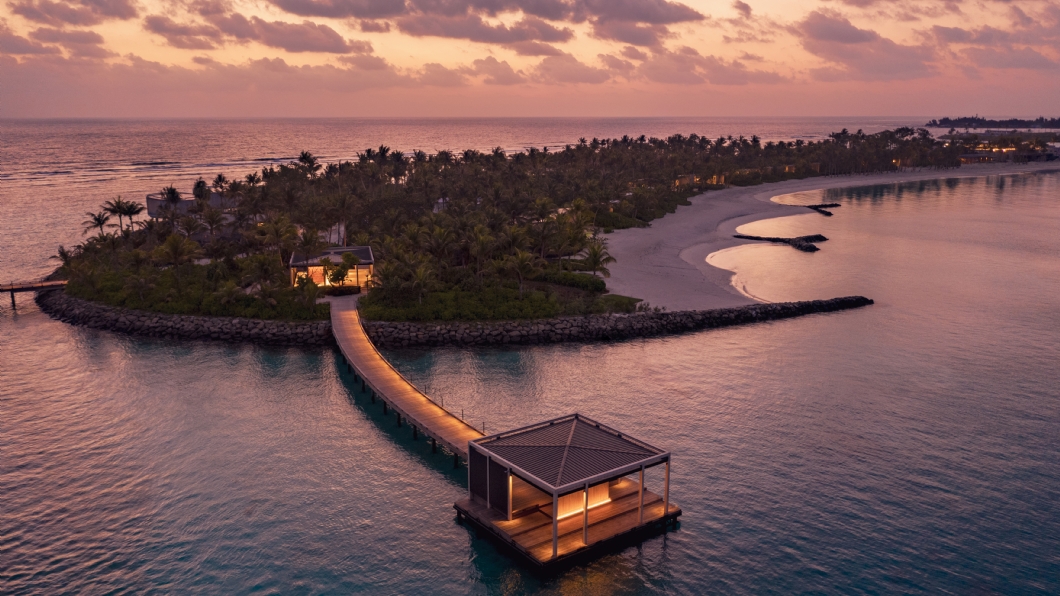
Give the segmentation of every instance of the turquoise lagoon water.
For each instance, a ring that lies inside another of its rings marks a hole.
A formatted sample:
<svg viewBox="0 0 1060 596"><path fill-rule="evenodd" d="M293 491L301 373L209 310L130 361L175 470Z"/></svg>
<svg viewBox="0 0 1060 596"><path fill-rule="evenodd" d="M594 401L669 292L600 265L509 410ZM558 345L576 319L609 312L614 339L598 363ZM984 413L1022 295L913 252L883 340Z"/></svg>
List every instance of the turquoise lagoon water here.
<svg viewBox="0 0 1060 596"><path fill-rule="evenodd" d="M841 202L832 218L811 214L752 223L740 231L766 235L821 233L831 238L813 255L774 245L749 245L713 256L714 262L733 269L746 292L770 301L865 294L877 304L854 311L669 337L616 343L477 350L456 349L387 351L400 372L490 432L577 410L674 452L672 496L685 510L679 529L551 578L537 578L456 521L451 504L465 492L463 473L358 393L333 351L141 339L63 325L40 313L27 298L0 313L0 593L391 593L410 594L883 593L1060 593L1060 226L1060 174L1039 174L885 186L784 197L788 202Z"/></svg>

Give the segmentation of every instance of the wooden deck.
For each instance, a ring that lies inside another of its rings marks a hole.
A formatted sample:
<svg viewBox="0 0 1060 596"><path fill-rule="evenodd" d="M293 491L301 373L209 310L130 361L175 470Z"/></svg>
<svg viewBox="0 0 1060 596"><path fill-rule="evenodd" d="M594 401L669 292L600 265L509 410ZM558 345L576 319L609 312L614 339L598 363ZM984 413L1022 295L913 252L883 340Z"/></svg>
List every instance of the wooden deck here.
<svg viewBox="0 0 1060 596"><path fill-rule="evenodd" d="M581 513L560 519L558 526L558 553L556 559L552 559L552 522L550 505L509 521L499 512L479 501L465 498L453 505L460 513L494 534L498 539L508 544L538 565L545 566L595 548L634 531L660 525L681 515L681 508L670 502L668 513L663 513L663 497L648 490L644 490L644 519L640 521L638 509L638 482L623 477L611 486L611 501L589 509L588 544L583 539L583 517ZM513 501L520 496L513 492Z"/></svg>
<svg viewBox="0 0 1060 596"><path fill-rule="evenodd" d="M67 284L67 280L51 280L49 281L39 280L34 281L12 282L5 284L0 284L0 292L24 292L60 288Z"/></svg>
<svg viewBox="0 0 1060 596"><path fill-rule="evenodd" d="M331 302L332 331L340 350L349 364L367 388L420 432L435 440L451 452L466 459L468 455L468 441L482 437L482 433L441 407L409 382L383 358L364 332L354 300L340 299Z"/></svg>

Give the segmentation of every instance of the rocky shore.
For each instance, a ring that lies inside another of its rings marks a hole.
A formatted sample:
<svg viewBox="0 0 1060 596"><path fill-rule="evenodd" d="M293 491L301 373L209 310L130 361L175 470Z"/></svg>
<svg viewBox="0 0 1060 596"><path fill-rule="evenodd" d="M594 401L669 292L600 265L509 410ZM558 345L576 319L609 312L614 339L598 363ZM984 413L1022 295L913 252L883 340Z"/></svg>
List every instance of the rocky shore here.
<svg viewBox="0 0 1060 596"><path fill-rule="evenodd" d="M826 300L765 304L712 310L671 312L649 312L615 315L595 315L539 320L483 322L422 323L365 321L364 327L371 340L380 347L441 346L451 345L532 344L615 340L671 334L795 317L809 314L839 311L873 304L872 300L858 296Z"/></svg>
<svg viewBox="0 0 1060 596"><path fill-rule="evenodd" d="M542 320L424 323L364 321L364 329L373 342L380 347L516 344L605 341L681 333L695 330L731 326L850 309L873 304L872 300L858 296L825 300L753 305L713 310L577 316ZM247 342L274 345L323 346L334 344L330 321L297 322L183 315L170 315L117 308L72 297L61 291L45 291L37 294L36 300L42 311L63 322L124 333L169 339L200 339Z"/></svg>
<svg viewBox="0 0 1060 596"><path fill-rule="evenodd" d="M299 322L183 315L171 315L112 307L72 297L60 290L37 292L36 301L42 311L61 321L93 328L167 339L207 339L227 341L243 341L262 344L277 345L322 346L334 344L330 321L313 321Z"/></svg>

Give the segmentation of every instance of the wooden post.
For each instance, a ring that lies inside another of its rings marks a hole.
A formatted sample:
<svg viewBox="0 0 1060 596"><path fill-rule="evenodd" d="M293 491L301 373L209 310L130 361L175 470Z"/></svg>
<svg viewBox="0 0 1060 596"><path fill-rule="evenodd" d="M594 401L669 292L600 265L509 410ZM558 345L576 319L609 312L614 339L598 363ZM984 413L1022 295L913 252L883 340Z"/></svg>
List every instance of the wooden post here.
<svg viewBox="0 0 1060 596"><path fill-rule="evenodd" d="M13 310L17 310L17 307L15 297L15 292L12 290L10 293L12 308Z"/></svg>
<svg viewBox="0 0 1060 596"><path fill-rule="evenodd" d="M418 430L416 426L414 424L412 428L413 430L413 440L418 440Z"/></svg>
<svg viewBox="0 0 1060 596"><path fill-rule="evenodd" d="M507 518L510 522L513 518L512 503L513 497L512 493L513 487L513 481L511 468L509 468L507 472L508 476L508 489Z"/></svg>
<svg viewBox="0 0 1060 596"><path fill-rule="evenodd" d="M668 513L670 476L670 458L668 457L666 461L665 468L664 502L664 506L663 515L664 519Z"/></svg>
<svg viewBox="0 0 1060 596"><path fill-rule="evenodd" d="M386 402L384 400L383 405L383 411L384 415L388 415L388 406Z"/></svg>
<svg viewBox="0 0 1060 596"><path fill-rule="evenodd" d="M586 482L584 491L583 500L584 509L583 514L583 543L588 547L588 528L589 506L588 502L589 484Z"/></svg>
<svg viewBox="0 0 1060 596"><path fill-rule="evenodd" d="M459 467L459 455L455 453L453 454L454 460L454 469L458 469ZM469 469L470 471L470 466Z"/></svg>
<svg viewBox="0 0 1060 596"><path fill-rule="evenodd" d="M552 557L553 559L557 558L558 552L558 495L553 492L553 512L552 516L553 520L552 525Z"/></svg>
<svg viewBox="0 0 1060 596"><path fill-rule="evenodd" d="M371 391L371 403L376 403L376 396L374 391Z"/></svg>
<svg viewBox="0 0 1060 596"><path fill-rule="evenodd" d="M644 476L645 472L643 464L640 469L639 476L638 501L638 514L639 518L638 525L643 524L644 522L643 510L644 500Z"/></svg>
<svg viewBox="0 0 1060 596"><path fill-rule="evenodd" d="M432 437L431 439L432 449L432 453L437 453L437 444L436 439Z"/></svg>

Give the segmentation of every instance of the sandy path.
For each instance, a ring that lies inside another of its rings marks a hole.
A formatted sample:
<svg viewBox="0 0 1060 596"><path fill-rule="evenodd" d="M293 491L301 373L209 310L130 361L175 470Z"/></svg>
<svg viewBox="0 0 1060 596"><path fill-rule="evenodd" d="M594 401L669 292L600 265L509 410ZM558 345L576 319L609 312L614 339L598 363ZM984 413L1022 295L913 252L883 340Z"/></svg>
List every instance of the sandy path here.
<svg viewBox="0 0 1060 596"><path fill-rule="evenodd" d="M754 303L731 286L732 272L711 266L705 261L708 255L722 249L751 242L732 238L738 226L761 219L809 213L805 208L778 204L770 200L776 196L802 191L943 178L995 175L1047 170L1060 170L1060 162L1025 164L978 164L964 166L957 170L907 172L860 176L823 177L766 184L750 187L735 187L691 197L692 205L679 207L675 213L653 221L651 227L621 230L608 235L609 251L618 261L609 267L612 275L607 281L610 292L644 299L653 306L663 306L672 311L721 308Z"/></svg>

